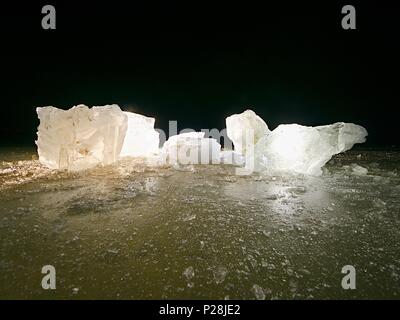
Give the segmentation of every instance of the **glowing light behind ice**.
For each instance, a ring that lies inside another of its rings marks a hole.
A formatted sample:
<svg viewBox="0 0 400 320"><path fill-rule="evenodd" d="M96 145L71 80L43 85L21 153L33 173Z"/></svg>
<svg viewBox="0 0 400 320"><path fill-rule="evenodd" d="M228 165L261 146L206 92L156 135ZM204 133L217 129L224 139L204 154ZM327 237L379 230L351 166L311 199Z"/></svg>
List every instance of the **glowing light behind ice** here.
<svg viewBox="0 0 400 320"><path fill-rule="evenodd" d="M32 269L39 275L44 262L51 261L62 267L62 286L50 294L55 299L203 299L253 299L259 295L256 285L264 290L267 299L343 299L341 267L350 261L357 266L365 266L372 274L352 294L354 298L395 299L400 295L398 283L400 272L399 250L400 228L399 210L400 202L400 153L396 151L352 151L335 156L334 162L327 163L324 175L317 177L286 174L237 176L234 167L225 165L191 166L191 170L172 170L166 167L148 168L137 158L124 158L117 165L93 168L82 174L50 170L32 159L34 150L0 149L0 229L2 248L0 296L15 299L48 299L50 292L38 289L38 277L32 277ZM79 288L79 294L74 293L73 288Z"/></svg>
<svg viewBox="0 0 400 320"><path fill-rule="evenodd" d="M99 164L108 165L118 160L126 132L127 128L127 117L120 109L117 105L108 105L100 107L94 107L90 109L84 105L79 105L67 110L62 110L50 106L46 107L37 108L37 113L40 120L40 124L38 128L38 139L36 142L38 149L39 159L42 164L52 169L67 169L73 171L88 169Z"/></svg>
<svg viewBox="0 0 400 320"><path fill-rule="evenodd" d="M150 166L166 165L219 164L219 163L245 167L245 174L260 171L268 173L285 172L313 175L321 175L321 168L336 154L349 150L356 143L364 142L368 132L362 127L354 124L342 122L324 126L310 127L295 124L281 125L271 132L264 120L250 110L226 118L227 134L234 144L234 151L225 150L221 151L221 146L216 139L204 137L204 132L190 132L171 136L160 150L159 145L159 134L154 128L155 119L138 114L123 111L116 105L88 108L82 104L66 111L51 107L37 108L40 121L37 144L40 162L51 169L83 170L98 165L106 165L114 163L124 157L143 157Z"/></svg>
<svg viewBox="0 0 400 320"><path fill-rule="evenodd" d="M138 114L129 112L123 112L127 116L128 122L128 126L123 145L120 155L121 157L126 156L140 157L141 156L146 157L158 152L159 150L159 145L160 141L159 137L159 133L154 129L155 119Z"/></svg>
<svg viewBox="0 0 400 320"><path fill-rule="evenodd" d="M322 172L321 168L331 159L333 155L343 152L352 148L355 143L360 143L364 142L368 132L362 127L354 124L344 123L337 123L332 125L315 127L307 127L296 124L284 125L279 126L269 134L260 139L254 146L254 151L247 160L246 166L252 165L258 171L283 171L314 175L320 175Z"/></svg>
<svg viewBox="0 0 400 320"><path fill-rule="evenodd" d="M235 114L226 118L227 135L232 141L234 145L235 151L245 156L248 148L249 149L249 144L253 144L270 132L267 125L253 110L247 110L240 114ZM254 139L248 139L246 134L249 130L253 130L252 135Z"/></svg>
<svg viewBox="0 0 400 320"><path fill-rule="evenodd" d="M161 154L164 158L164 162L171 164L178 164L182 165L193 164L218 164L220 159L221 146L215 139L209 138L204 138L204 132L187 132L189 133L184 133L170 137L164 144Z"/></svg>

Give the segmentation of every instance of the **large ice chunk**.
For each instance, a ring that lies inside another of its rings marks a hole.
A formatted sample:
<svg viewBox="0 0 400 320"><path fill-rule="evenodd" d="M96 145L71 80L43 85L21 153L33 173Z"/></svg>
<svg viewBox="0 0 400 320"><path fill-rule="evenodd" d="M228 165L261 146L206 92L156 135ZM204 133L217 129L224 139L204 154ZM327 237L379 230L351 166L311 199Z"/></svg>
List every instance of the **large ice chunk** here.
<svg viewBox="0 0 400 320"><path fill-rule="evenodd" d="M241 154L246 155L247 151L263 137L270 132L267 125L262 118L259 117L253 110L247 110L240 114L235 114L226 118L226 122L227 134L229 138L233 142L235 151Z"/></svg>
<svg viewBox="0 0 400 320"><path fill-rule="evenodd" d="M38 138L36 142L38 147L39 161L44 165L53 169L67 169L73 171L83 170L100 164L107 165L112 163L118 160L127 128L127 115L122 112L118 105L109 105L98 107L94 107L90 109L84 105L78 105L68 110L64 110L53 107L41 107L37 108L37 113L40 120L40 124L38 128Z"/></svg>
<svg viewBox="0 0 400 320"><path fill-rule="evenodd" d="M333 145L337 148L335 154L341 153L351 149L356 143L364 143L368 134L367 130L361 126L351 123L340 122L331 125L319 126L315 127L320 133L322 138L328 141L329 145Z"/></svg>
<svg viewBox="0 0 400 320"><path fill-rule="evenodd" d="M341 122L332 125L313 127L302 126L297 124L280 125L269 134L260 139L254 148L254 152L246 160L246 168L253 169L253 165L256 171L279 171L294 172L303 174L320 175L322 172L321 168L330 160L332 156L350 149L357 143L362 143L366 141L367 132L363 127L350 123L345 123Z"/></svg>
<svg viewBox="0 0 400 320"><path fill-rule="evenodd" d="M208 138L204 138L205 132L189 132L171 136L164 144L161 153L166 163L173 164L187 165L192 164L217 164L220 160L220 156L221 146L216 139Z"/></svg>
<svg viewBox="0 0 400 320"><path fill-rule="evenodd" d="M125 138L121 152L121 157L125 156L140 157L146 157L158 152L160 139L159 138L159 133L154 128L155 119L138 114L129 112L123 112L127 116L128 122L128 126Z"/></svg>

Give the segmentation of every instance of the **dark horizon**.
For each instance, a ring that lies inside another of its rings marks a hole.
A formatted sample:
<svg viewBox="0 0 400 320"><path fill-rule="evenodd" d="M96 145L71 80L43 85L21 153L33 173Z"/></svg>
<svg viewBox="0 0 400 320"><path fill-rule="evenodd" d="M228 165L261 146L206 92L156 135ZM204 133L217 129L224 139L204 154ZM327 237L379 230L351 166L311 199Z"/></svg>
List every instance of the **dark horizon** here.
<svg viewBox="0 0 400 320"><path fill-rule="evenodd" d="M6 120L1 129L1 145L34 144L38 123L35 107L50 105L65 109L81 103L91 106L117 103L124 110L130 110L156 118L156 127L167 131L169 120L178 120L178 129L189 128L197 130L209 128L224 129L226 117L250 108L263 118L271 130L283 123L297 123L311 126L329 124L341 121L354 123L364 126L370 132L365 146L383 147L400 144L397 128L398 112L396 94L398 83L398 47L395 11L392 4L373 1L354 4L357 11L357 30L342 30L341 23L343 2L327 4L310 2L252 6L233 5L217 7L193 6L173 4L155 5L116 3L112 5L90 2L78 6L54 1L57 12L57 30L41 30L41 3L6 9L8 16L3 18L1 28L3 47L1 54L3 100L0 110L1 118Z"/></svg>

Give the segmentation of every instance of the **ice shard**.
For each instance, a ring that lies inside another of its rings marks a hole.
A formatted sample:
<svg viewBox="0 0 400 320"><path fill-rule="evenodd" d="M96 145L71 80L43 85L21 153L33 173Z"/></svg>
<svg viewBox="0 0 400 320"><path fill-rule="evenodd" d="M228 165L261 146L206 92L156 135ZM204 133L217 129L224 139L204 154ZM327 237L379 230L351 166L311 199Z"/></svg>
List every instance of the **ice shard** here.
<svg viewBox="0 0 400 320"><path fill-rule="evenodd" d="M40 107L36 109L40 122L37 133L38 137L36 143L38 148L39 160L42 164L52 169L64 169L76 171L90 168L100 164L107 165L112 163L118 160L123 143L127 128L127 115L122 112L118 105L109 105L89 108L84 105L77 105L68 110L64 110L53 107Z"/></svg>
<svg viewBox="0 0 400 320"><path fill-rule="evenodd" d="M363 127L350 123L345 123L341 122L330 125L314 127L303 126L296 124L281 125L258 141L254 148L254 152L246 158L246 167L253 168L257 171L265 171L274 172L279 171L301 173L299 174L320 175L322 172L321 168L335 155L350 149L357 143L362 143L366 141L367 132Z"/></svg>
<svg viewBox="0 0 400 320"><path fill-rule="evenodd" d="M178 164L182 165L197 164L217 164L220 160L220 156L221 146L216 139L208 138L204 138L205 132L189 132L172 136L164 143L161 154L167 164Z"/></svg>
<svg viewBox="0 0 400 320"><path fill-rule="evenodd" d="M159 145L160 141L159 137L159 133L154 129L155 119L138 114L129 112L123 112L127 117L128 121L128 125L126 134L124 142L122 148L120 156L145 157L151 156L159 151Z"/></svg>
<svg viewBox="0 0 400 320"><path fill-rule="evenodd" d="M226 118L226 122L227 134L229 138L233 143L235 152L237 152L243 155L246 155L248 149L258 142L260 139L270 132L267 125L262 118L257 115L253 110L247 110L240 114L235 114Z"/></svg>
<svg viewBox="0 0 400 320"><path fill-rule="evenodd" d="M245 163L245 171L267 171L271 172L282 171L314 175L321 175L321 169L334 155L350 149L354 144L364 142L368 132L362 127L351 123L342 122L331 125L312 127L302 126L297 124L281 125L271 132L264 121L251 110L226 118L228 137L234 142L235 151L221 151L221 146L216 139L205 138L205 132L194 132L184 133L170 137L160 150L159 145L159 134L154 128L155 119L129 112L124 112L116 105L89 108L84 105L79 105L67 110L63 110L52 107L36 108L40 120L37 142L39 158L41 163L52 169L65 169L76 171L90 168L97 165L108 165L125 156L143 157L155 165L172 164L184 165L191 164L230 164L241 166Z"/></svg>

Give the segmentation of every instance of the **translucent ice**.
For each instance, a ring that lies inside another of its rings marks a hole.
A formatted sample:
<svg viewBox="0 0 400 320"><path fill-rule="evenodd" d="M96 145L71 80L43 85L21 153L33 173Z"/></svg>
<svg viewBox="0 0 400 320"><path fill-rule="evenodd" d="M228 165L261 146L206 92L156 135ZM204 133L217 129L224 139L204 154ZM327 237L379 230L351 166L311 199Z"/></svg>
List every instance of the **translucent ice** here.
<svg viewBox="0 0 400 320"><path fill-rule="evenodd" d="M171 136L164 144L161 153L167 163L172 164L179 164L183 165L192 164L215 164L219 162L221 146L216 139L208 138L204 138L204 132L189 132Z"/></svg>
<svg viewBox="0 0 400 320"><path fill-rule="evenodd" d="M39 161L46 166L53 169L67 169L73 171L86 169L101 164L105 165L110 164L118 160L127 128L127 117L120 109L117 105L108 105L100 107L94 107L90 109L84 105L79 105L67 110L63 110L52 107L41 107L37 108L37 113L40 120L40 124L38 128L38 138L36 142L38 147Z"/></svg>
<svg viewBox="0 0 400 320"><path fill-rule="evenodd" d="M228 164L232 165L241 166L245 164L245 157L242 155L234 151L229 150L225 150L220 152L220 163L224 164Z"/></svg>
<svg viewBox="0 0 400 320"><path fill-rule="evenodd" d="M336 123L332 125L313 127L302 126L297 124L281 125L258 141L254 148L254 152L246 159L246 167L250 168L253 166L256 171L279 171L294 172L303 174L320 175L322 172L321 168L330 160L332 156L350 149L357 143L362 143L366 141L367 132L363 127L350 123Z"/></svg>
<svg viewBox="0 0 400 320"><path fill-rule="evenodd" d="M99 164L105 165L110 164L125 156L144 157L147 163L156 166L168 163L174 165L201 164L230 164L241 166L245 163L245 173L254 171L284 171L315 175L321 174L321 168L336 154L350 149L356 143L364 143L367 132L364 128L354 124L344 123L315 127L308 127L295 124L281 125L271 132L264 121L251 110L230 116L226 120L228 137L234 142L235 151L221 151L221 145L214 139L204 137L205 132L192 132L171 136L159 150L159 134L154 128L155 119L129 112L124 112L116 105L89 108L84 105L79 105L67 110L62 110L52 107L36 108L40 121L37 144L40 162L50 168L57 169L66 169L74 171L90 168Z"/></svg>
<svg viewBox="0 0 400 320"><path fill-rule="evenodd" d="M267 125L262 118L259 117L253 110L247 110L240 114L235 114L226 118L227 135L234 145L234 150L239 153L245 155L250 146L252 146L257 143L260 139L270 132Z"/></svg>
<svg viewBox="0 0 400 320"><path fill-rule="evenodd" d="M357 143L364 143L368 134L367 130L361 126L351 123L340 122L331 125L319 126L315 127L320 134L322 139L326 140L329 144L336 147L336 154L349 150Z"/></svg>
<svg viewBox="0 0 400 320"><path fill-rule="evenodd" d="M121 152L121 157L125 156L142 157L146 157L158 152L159 150L159 134L154 128L155 119L138 114L129 112L123 112L127 116L128 122L128 126L125 138Z"/></svg>

